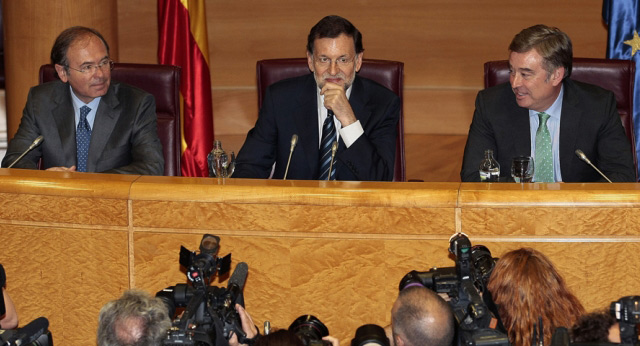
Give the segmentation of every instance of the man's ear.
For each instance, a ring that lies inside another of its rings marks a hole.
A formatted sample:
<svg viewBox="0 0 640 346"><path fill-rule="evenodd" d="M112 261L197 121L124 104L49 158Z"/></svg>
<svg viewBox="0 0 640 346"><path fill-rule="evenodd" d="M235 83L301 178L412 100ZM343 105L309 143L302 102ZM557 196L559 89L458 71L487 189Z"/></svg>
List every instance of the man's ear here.
<svg viewBox="0 0 640 346"><path fill-rule="evenodd" d="M363 52L356 54L356 61L355 68L356 72L359 72L360 68L361 68L363 56Z"/></svg>
<svg viewBox="0 0 640 346"><path fill-rule="evenodd" d="M308 66L311 72L314 72L313 55L307 51L307 58Z"/></svg>
<svg viewBox="0 0 640 346"><path fill-rule="evenodd" d="M57 64L54 65L54 66L60 80L66 83L68 81L68 77L67 73L68 73L65 67L61 65Z"/></svg>
<svg viewBox="0 0 640 346"><path fill-rule="evenodd" d="M396 333L393 337L394 341L394 346L404 346L405 343L403 339L397 334Z"/></svg>
<svg viewBox="0 0 640 346"><path fill-rule="evenodd" d="M565 68L563 67L558 67L552 74L551 78L551 82L553 86L555 86L559 85L563 81L565 73Z"/></svg>

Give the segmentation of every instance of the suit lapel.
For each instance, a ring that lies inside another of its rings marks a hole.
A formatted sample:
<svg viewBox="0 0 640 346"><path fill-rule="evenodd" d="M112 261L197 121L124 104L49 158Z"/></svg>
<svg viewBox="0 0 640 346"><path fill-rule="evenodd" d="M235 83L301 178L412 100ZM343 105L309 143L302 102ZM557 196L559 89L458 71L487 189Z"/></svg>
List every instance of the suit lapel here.
<svg viewBox="0 0 640 346"><path fill-rule="evenodd" d="M107 93L101 99L97 111L92 130L87 165L87 171L92 172L96 172L97 163L100 158L120 116L122 110L116 97L117 85L113 81Z"/></svg>
<svg viewBox="0 0 640 346"><path fill-rule="evenodd" d="M65 165L71 166L75 164L76 160L75 116L75 115L70 92L70 86L64 82L60 88L56 89L56 93L54 97L55 106L52 110L52 115L58 130L59 138L57 138L58 143L57 144L61 149ZM57 140L52 138L48 138L47 141Z"/></svg>
<svg viewBox="0 0 640 346"><path fill-rule="evenodd" d="M514 155L523 156L527 156L531 155L531 139L529 113L528 109L520 107L515 104L515 97L512 97L516 108L511 116L515 117L511 131L512 136L513 150Z"/></svg>
<svg viewBox="0 0 640 346"><path fill-rule="evenodd" d="M559 155L562 177L569 177L569 172L573 172L571 163L575 160L571 160L575 155L574 151L578 134L580 130L583 113L577 103L577 97L574 93L573 85L571 81L567 79L564 82L564 92L560 125L560 149Z"/></svg>
<svg viewBox="0 0 640 346"><path fill-rule="evenodd" d="M298 90L298 94L296 98L298 102L297 106L294 110L293 116L300 143L304 151L304 156L307 160L308 167L313 177L317 174L319 157L319 139L317 94L316 90L317 86L311 73L305 81L304 87Z"/></svg>

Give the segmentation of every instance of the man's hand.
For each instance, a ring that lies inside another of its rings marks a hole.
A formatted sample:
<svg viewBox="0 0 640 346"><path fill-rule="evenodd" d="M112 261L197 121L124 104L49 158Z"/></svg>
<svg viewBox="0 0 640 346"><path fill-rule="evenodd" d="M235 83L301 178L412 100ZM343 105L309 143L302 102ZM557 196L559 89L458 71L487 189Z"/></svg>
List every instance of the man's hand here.
<svg viewBox="0 0 640 346"><path fill-rule="evenodd" d="M339 342L337 338L330 336L326 336L321 339L323 340L331 342L332 346L339 346Z"/></svg>
<svg viewBox="0 0 640 346"><path fill-rule="evenodd" d="M246 334L246 338L252 339L259 334L259 331L248 312L240 305L236 303L235 308L239 315L244 333ZM237 336L234 332L229 340L229 346L246 346L246 344L239 344Z"/></svg>
<svg viewBox="0 0 640 346"><path fill-rule="evenodd" d="M320 93L322 95L324 95L324 104L325 108L332 110L337 118L341 123L343 128L357 121L343 87L337 84L326 82Z"/></svg>
<svg viewBox="0 0 640 346"><path fill-rule="evenodd" d="M45 170L50 171L60 171L75 172L76 170L76 165L69 167L51 167Z"/></svg>

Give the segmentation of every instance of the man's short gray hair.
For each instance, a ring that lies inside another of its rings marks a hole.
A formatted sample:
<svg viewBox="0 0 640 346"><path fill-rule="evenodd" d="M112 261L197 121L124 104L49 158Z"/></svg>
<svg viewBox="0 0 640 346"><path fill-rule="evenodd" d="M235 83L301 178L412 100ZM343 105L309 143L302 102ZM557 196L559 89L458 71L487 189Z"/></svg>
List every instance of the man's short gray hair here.
<svg viewBox="0 0 640 346"><path fill-rule="evenodd" d="M137 290L126 290L119 299L111 301L104 305L100 312L99 317L97 336L97 346L155 346L160 344L171 324L166 305L160 298L153 297L146 292Z"/></svg>

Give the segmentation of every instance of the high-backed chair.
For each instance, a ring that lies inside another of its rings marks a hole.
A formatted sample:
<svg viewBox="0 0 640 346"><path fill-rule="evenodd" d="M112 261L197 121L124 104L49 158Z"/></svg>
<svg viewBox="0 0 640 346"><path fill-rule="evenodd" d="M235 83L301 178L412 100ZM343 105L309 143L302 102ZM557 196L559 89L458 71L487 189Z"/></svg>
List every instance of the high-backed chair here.
<svg viewBox="0 0 640 346"><path fill-rule="evenodd" d="M573 58L572 72L570 78L579 81L596 85L611 91L616 95L617 107L626 135L630 142L637 176L637 159L635 145L635 139L633 123L633 102L635 67L635 63L629 60L602 59L588 58ZM509 81L509 68L507 60L485 62L484 68L484 84L485 88L489 87Z"/></svg>
<svg viewBox="0 0 640 346"><path fill-rule="evenodd" d="M393 181L405 181L406 177L405 168L404 141L403 112L403 76L404 66L403 62L371 59L364 59L358 75L375 81L396 93L400 99L401 105L397 128L395 160ZM311 73L308 66L306 58L290 58L286 59L273 59L261 60L257 62L258 105L261 109L263 100L267 87L272 84L283 79L299 76Z"/></svg>
<svg viewBox="0 0 640 346"><path fill-rule="evenodd" d="M181 150L180 143L180 100L179 95L181 70L179 66L148 64L116 63L111 73L112 79L118 81L135 86L148 92L155 97L156 105L158 135L163 147L165 165L164 176L181 176L180 165ZM57 79L54 65L48 64L41 66L39 73L39 82L44 83Z"/></svg>

